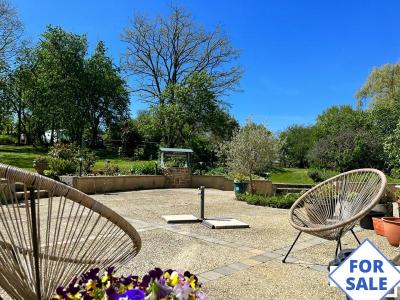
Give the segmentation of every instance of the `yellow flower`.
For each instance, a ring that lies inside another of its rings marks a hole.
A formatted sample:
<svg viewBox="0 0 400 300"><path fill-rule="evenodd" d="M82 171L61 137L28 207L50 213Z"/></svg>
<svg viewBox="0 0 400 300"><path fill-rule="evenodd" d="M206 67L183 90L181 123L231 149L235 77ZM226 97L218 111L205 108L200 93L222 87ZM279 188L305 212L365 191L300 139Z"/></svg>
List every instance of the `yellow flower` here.
<svg viewBox="0 0 400 300"><path fill-rule="evenodd" d="M118 294L120 294L124 293L127 289L125 285L121 284L120 284L118 292L120 293Z"/></svg>
<svg viewBox="0 0 400 300"><path fill-rule="evenodd" d="M179 280L179 276L177 272L174 271L171 275L170 280L170 285L173 287L177 284Z"/></svg>
<svg viewBox="0 0 400 300"><path fill-rule="evenodd" d="M108 281L109 277L107 271L104 276L102 278L102 283L106 283Z"/></svg>
<svg viewBox="0 0 400 300"><path fill-rule="evenodd" d="M95 281L91 279L90 278L86 284L86 290L92 290L96 288L96 281Z"/></svg>
<svg viewBox="0 0 400 300"><path fill-rule="evenodd" d="M196 287L196 283L194 278L195 277L191 276L190 281L190 286L194 289Z"/></svg>

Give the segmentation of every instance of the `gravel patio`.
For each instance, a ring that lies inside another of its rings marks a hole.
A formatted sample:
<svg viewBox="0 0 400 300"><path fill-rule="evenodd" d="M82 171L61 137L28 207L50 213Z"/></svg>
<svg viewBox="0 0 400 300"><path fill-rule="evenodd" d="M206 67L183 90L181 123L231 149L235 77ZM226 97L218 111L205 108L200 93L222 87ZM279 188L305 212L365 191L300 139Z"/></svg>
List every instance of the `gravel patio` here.
<svg viewBox="0 0 400 300"><path fill-rule="evenodd" d="M326 266L333 257L336 243L322 240L303 233L286 264L280 262L297 233L289 224L287 218L288 210L254 206L235 200L233 192L206 189L206 217L233 217L250 224L250 229L233 229L213 230L199 224L167 225L161 216L167 214L199 214L199 198L197 189L161 189L107 194L93 196L98 200L112 208L128 220L139 232L142 238L143 246L140 253L121 273L131 272L141 274L154 267L188 270L198 274L210 299L344 299L343 295L338 289L329 287ZM361 239L370 238L389 258L398 255L388 244L384 238L375 235L373 231L361 230L357 233ZM356 246L354 238L349 234L343 241L344 249Z"/></svg>
<svg viewBox="0 0 400 300"><path fill-rule="evenodd" d="M298 232L288 224L288 210L256 206L235 200L233 192L222 191L213 189L206 189L205 204L206 202L205 216L210 218L231 217L250 224L250 228L242 229L210 229L200 224L167 225L161 216L167 214L199 214L199 197L197 189L159 189L94 195L94 198L113 209L129 221L137 230L142 238L142 249L136 258L123 269L119 270L120 275L129 273L142 275L152 268L187 270L198 275L203 284L203 289L210 300L243 299L255 300L272 299L345 299L344 295L336 288L329 287L326 264L333 259L336 243L323 240L309 235L303 234L284 265L281 261ZM360 239L370 238L388 258L393 258L399 254L387 243L386 239L376 235L372 231L355 228ZM342 239L343 248L352 248L357 245L351 234ZM10 298L0 289L0 300Z"/></svg>

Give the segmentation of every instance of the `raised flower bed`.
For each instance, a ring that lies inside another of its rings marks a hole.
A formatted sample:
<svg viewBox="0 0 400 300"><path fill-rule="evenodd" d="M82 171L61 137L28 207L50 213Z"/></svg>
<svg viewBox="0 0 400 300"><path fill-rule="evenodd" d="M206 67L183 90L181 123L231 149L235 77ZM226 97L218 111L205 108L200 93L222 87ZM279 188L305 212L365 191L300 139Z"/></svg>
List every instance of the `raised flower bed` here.
<svg viewBox="0 0 400 300"><path fill-rule="evenodd" d="M132 275L116 277L114 268L108 268L104 274L100 278L98 267L83 274L79 277L73 279L67 287L58 287L53 297L53 300L87 299L100 300L165 300L206 300L206 295L201 289L201 284L196 276L187 271L185 272L179 272L171 269L163 271L159 268L155 268L142 277Z"/></svg>

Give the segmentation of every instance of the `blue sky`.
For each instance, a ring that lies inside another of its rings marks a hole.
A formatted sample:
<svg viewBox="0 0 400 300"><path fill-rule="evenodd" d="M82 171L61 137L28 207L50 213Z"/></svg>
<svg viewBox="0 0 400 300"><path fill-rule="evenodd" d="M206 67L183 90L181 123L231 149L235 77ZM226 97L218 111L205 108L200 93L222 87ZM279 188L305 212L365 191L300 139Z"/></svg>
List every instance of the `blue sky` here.
<svg viewBox="0 0 400 300"><path fill-rule="evenodd" d="M240 63L245 71L240 87L243 91L229 95L226 100L232 104L231 113L242 123L249 117L258 122L264 122L274 131L282 130L294 123L310 125L321 111L334 104L355 104L354 94L363 83L374 66L397 62L400 57L400 44L398 20L400 1L340 1L275 1L189 0L172 2L186 7L193 15L196 21L203 24L208 29L220 24L231 39L234 46L241 50ZM86 33L92 48L98 40L104 40L111 54L117 62L126 47L120 40L121 33L135 13L144 13L150 17L166 13L172 1L154 0L84 0L42 0L38 1L22 0L11 0L24 23L26 36L35 42L48 24L58 25L69 31L77 33ZM144 107L133 95L131 109L133 114Z"/></svg>

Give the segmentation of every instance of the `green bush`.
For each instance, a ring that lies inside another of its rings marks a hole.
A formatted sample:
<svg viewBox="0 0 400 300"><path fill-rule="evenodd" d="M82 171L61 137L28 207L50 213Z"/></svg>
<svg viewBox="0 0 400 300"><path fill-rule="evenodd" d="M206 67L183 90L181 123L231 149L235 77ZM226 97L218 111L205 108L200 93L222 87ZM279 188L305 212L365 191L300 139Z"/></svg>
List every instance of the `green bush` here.
<svg viewBox="0 0 400 300"><path fill-rule="evenodd" d="M398 168L394 168L393 170L392 168L390 175L394 178L399 179L400 177L400 169Z"/></svg>
<svg viewBox="0 0 400 300"><path fill-rule="evenodd" d="M300 195L301 194L294 193L290 193L292 194L280 195L276 195L272 196L251 194L238 194L237 197L238 200L247 202L248 203L253 205L266 206L276 208L282 208L287 209L291 207L293 203L297 200Z"/></svg>
<svg viewBox="0 0 400 300"><path fill-rule="evenodd" d="M331 171L331 172L324 169L312 169L308 170L307 174L314 182L319 183L317 182L322 182L328 179L333 176L334 176L334 172Z"/></svg>
<svg viewBox="0 0 400 300"><path fill-rule="evenodd" d="M82 164L82 172L87 174L92 172L93 167L95 163L95 155L90 151L86 149L82 149L76 145L70 144L57 144L50 148L49 154L49 167L51 172L57 175L61 175L76 174L80 167L81 162Z"/></svg>
<svg viewBox="0 0 400 300"><path fill-rule="evenodd" d="M135 161L132 166L130 170L131 175L132 174L139 175L149 175L160 174L161 170L157 168L157 163L154 161Z"/></svg>
<svg viewBox="0 0 400 300"><path fill-rule="evenodd" d="M17 141L18 140L14 137L9 135L0 135L0 145L15 145Z"/></svg>

